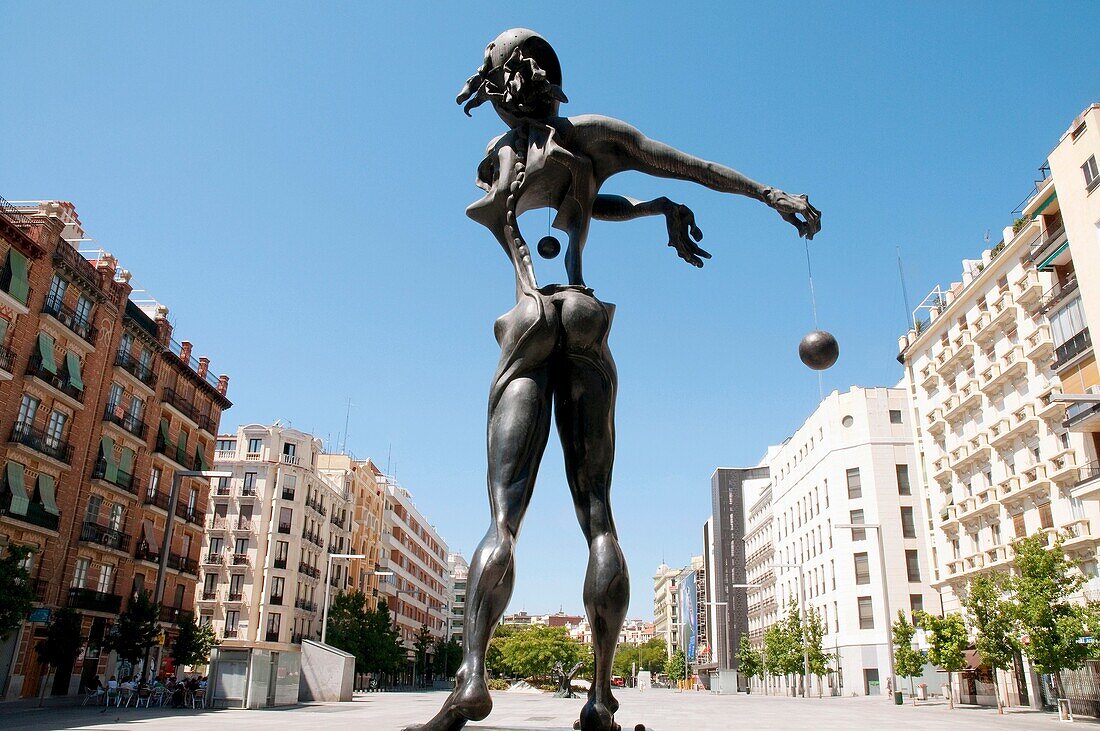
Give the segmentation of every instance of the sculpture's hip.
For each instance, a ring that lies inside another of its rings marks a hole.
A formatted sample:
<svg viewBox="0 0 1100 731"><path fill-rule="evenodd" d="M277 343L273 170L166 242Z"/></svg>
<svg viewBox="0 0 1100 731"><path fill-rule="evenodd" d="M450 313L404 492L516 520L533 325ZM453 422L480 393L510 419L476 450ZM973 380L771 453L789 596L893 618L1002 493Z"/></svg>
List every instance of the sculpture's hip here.
<svg viewBox="0 0 1100 731"><path fill-rule="evenodd" d="M549 285L524 295L511 310L496 321L494 331L505 358L510 354L521 355L526 361L545 361L556 355L606 352L608 335L616 306L598 300L590 289L573 285Z"/></svg>

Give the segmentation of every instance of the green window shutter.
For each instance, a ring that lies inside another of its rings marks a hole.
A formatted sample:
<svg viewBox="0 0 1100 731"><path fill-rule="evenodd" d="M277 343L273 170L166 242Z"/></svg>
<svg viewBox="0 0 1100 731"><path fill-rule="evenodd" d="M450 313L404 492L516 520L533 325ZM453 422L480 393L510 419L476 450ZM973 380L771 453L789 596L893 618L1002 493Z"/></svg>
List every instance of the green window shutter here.
<svg viewBox="0 0 1100 731"><path fill-rule="evenodd" d="M56 516L60 516L60 511L56 503L55 488L55 479L50 475L41 472L38 478L38 495L41 503L47 512Z"/></svg>
<svg viewBox="0 0 1100 731"><path fill-rule="evenodd" d="M40 332L38 338L38 347L42 369L54 375L57 375L57 366L54 354L54 349L55 341L50 335Z"/></svg>
<svg viewBox="0 0 1100 731"><path fill-rule="evenodd" d="M0 317L0 346L6 341L6 337L10 324L9 320Z"/></svg>
<svg viewBox="0 0 1100 731"><path fill-rule="evenodd" d="M173 445L169 437L169 422L167 418L161 418L159 429L160 440L163 444L163 452L169 455Z"/></svg>
<svg viewBox="0 0 1100 731"><path fill-rule="evenodd" d="M187 434L181 431L179 441L176 446L176 461L180 464L186 466L187 442Z"/></svg>
<svg viewBox="0 0 1100 731"><path fill-rule="evenodd" d="M80 391L84 391L84 385L81 376L81 368L79 358L74 352L68 351L66 354L66 365L68 373L68 379L70 384L76 389Z"/></svg>
<svg viewBox="0 0 1100 731"><path fill-rule="evenodd" d="M11 247L8 252L8 265L11 277L7 292L16 300L26 305L29 293L28 260L22 253Z"/></svg>
<svg viewBox="0 0 1100 731"><path fill-rule="evenodd" d="M123 447L121 451L121 456L119 462L119 471L132 478L134 466L134 451L127 447Z"/></svg>
<svg viewBox="0 0 1100 731"><path fill-rule="evenodd" d="M9 461L6 466L7 485L11 495L9 511L13 514L26 516L30 502L24 483L24 465Z"/></svg>
<svg viewBox="0 0 1100 731"><path fill-rule="evenodd" d="M201 445L196 447L194 466L198 469L205 470L209 469L209 467L204 456Z"/></svg>
<svg viewBox="0 0 1100 731"><path fill-rule="evenodd" d="M104 435L101 440L101 451L105 464L104 479L113 483L117 483L118 479L118 466L114 458L114 442L112 438Z"/></svg>

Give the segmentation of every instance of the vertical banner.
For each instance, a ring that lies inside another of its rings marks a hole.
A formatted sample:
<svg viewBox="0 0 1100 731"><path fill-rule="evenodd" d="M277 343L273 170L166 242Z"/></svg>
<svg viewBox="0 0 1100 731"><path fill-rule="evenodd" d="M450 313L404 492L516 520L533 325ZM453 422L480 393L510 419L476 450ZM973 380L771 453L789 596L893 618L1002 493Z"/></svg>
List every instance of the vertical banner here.
<svg viewBox="0 0 1100 731"><path fill-rule="evenodd" d="M683 623L681 635L681 643L688 662L694 662L696 658L696 644L698 629L697 582L697 572L692 571L680 581L679 592L680 618Z"/></svg>

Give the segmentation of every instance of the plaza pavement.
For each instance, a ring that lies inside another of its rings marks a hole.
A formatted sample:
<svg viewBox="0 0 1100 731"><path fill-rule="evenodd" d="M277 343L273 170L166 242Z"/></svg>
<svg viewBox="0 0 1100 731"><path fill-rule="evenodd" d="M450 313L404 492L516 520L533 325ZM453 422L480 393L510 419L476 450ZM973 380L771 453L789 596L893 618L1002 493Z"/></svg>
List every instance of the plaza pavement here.
<svg viewBox="0 0 1100 731"><path fill-rule="evenodd" d="M1017 709L999 717L994 709L960 706L951 711L942 701L896 707L883 697L803 699L755 695L718 696L705 693L664 690L618 690L621 707L617 720L629 731L640 721L651 731L703 731L793 729L820 731L863 729L887 729L891 731L983 731L1024 729L1057 731L1066 728L1054 714ZM192 731L196 729L299 731L398 731L406 724L429 719L446 696L443 692L361 694L349 703L306 704L291 708L247 711L230 710L111 709L102 715L99 708L51 705L41 709L22 704L0 704L0 728L4 731L33 731L59 729L158 731ZM495 712L486 720L466 727L483 731L568 731L584 700L555 699L548 694L494 692ZM1090 719L1082 719L1081 724L1099 725Z"/></svg>

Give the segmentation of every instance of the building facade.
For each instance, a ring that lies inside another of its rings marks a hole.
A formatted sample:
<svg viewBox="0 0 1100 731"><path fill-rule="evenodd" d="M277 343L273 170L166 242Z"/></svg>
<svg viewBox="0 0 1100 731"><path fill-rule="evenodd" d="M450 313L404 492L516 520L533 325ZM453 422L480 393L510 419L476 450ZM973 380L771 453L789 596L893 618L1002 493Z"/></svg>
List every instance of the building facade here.
<svg viewBox="0 0 1100 731"><path fill-rule="evenodd" d="M385 598L394 618L396 627L410 653L406 682L430 683L431 662L420 677L416 677L413 645L422 627L426 626L433 640L449 636L450 598L448 563L449 550L444 540L416 507L409 492L391 480L386 485L386 507L384 515L380 569L390 574L380 585L380 594Z"/></svg>
<svg viewBox="0 0 1100 731"><path fill-rule="evenodd" d="M277 424L250 424L218 437L215 466L233 476L219 479L212 493L201 563L201 585L197 604L201 623L211 623L225 648L291 649L304 638L319 640L327 580L332 598L349 587L348 564L343 560L329 561L329 554L350 552L354 509L344 481L334 482L320 468L322 441L317 437Z"/></svg>
<svg viewBox="0 0 1100 731"><path fill-rule="evenodd" d="M450 615L448 621L448 638L462 644L464 636L464 622L469 564L461 554L452 552L448 554L447 560L450 591Z"/></svg>
<svg viewBox="0 0 1100 731"><path fill-rule="evenodd" d="M770 480L761 482L756 490L745 491L747 522L745 541L745 568L746 582L756 588L747 597L747 632L751 646L759 653L764 649L764 631L779 620L775 589L774 548L773 537L772 492ZM739 682L747 683L748 679L740 678ZM739 645L731 651L737 652Z"/></svg>
<svg viewBox="0 0 1100 731"><path fill-rule="evenodd" d="M823 648L837 656L837 672L829 674L820 690L814 677L810 694L874 695L882 692L892 671L889 660L890 628L898 611L940 611L938 598L930 583L928 551L922 535L928 519L911 479L917 468L906 393L902 388L852 388L846 393L832 392L788 441L768 451L766 459L771 480L769 501L767 490L755 497L749 509L753 524L749 552L753 562L753 578L762 588L748 590L751 603L759 593L762 604L753 606L757 632L784 618L792 605L814 610L825 624ZM771 510L771 548L767 547L767 532L759 528ZM858 530L840 526L866 524L879 527ZM886 574L880 571L879 532Z"/></svg>
<svg viewBox="0 0 1100 731"><path fill-rule="evenodd" d="M49 616L61 606L75 610L81 618L82 653L73 666L58 669L48 693L74 693L95 675L139 673L100 649L108 629L138 593L155 591L158 573L164 564L161 623L170 644L178 620L193 608L198 554L209 489L206 479L180 478L176 493L171 490L177 471L207 468L212 460L215 436L222 411L232 405L226 397L228 377L211 375L208 358L193 358L191 343L175 341L166 306L131 300L131 277L109 253L78 250L77 244L86 238L73 205L59 201L11 205L0 199L0 423L12 426L3 445L3 472L0 476L0 543L22 544L34 550L28 566L34 583L36 612L0 648L0 696L8 699L38 695L47 670L40 665L33 647L45 634ZM164 657L158 671L172 671L170 660Z"/></svg>
<svg viewBox="0 0 1100 731"><path fill-rule="evenodd" d="M678 609L678 578L685 569L679 568L672 568L662 563L657 569L654 575L654 624L655 636L660 637L665 641L667 654L670 658L676 648L680 647L680 617Z"/></svg>
<svg viewBox="0 0 1100 731"><path fill-rule="evenodd" d="M377 608L380 578L377 574L381 559L381 536L385 506L385 479L381 472L371 460L358 460L345 453L323 453L318 456L318 472L335 486L342 486L351 510L348 516L349 526L351 534L348 553L364 556L364 558L349 559L345 573L349 590L359 591L365 595L367 608L373 610Z"/></svg>

